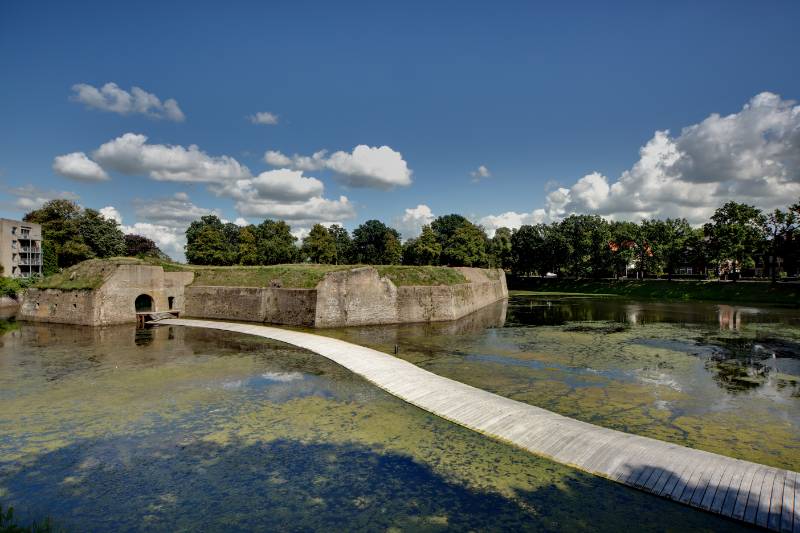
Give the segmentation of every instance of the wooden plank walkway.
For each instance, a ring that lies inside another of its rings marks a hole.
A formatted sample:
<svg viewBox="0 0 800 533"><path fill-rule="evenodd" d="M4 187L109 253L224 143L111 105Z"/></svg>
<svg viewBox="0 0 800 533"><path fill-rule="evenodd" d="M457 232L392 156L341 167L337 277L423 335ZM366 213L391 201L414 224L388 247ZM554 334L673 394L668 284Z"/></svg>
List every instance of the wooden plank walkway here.
<svg viewBox="0 0 800 533"><path fill-rule="evenodd" d="M515 401L429 372L403 360L375 350L328 337L264 326L188 319L159 320L158 325L177 325L217 329L254 335L295 345L330 359L401 399L448 420L547 458L633 487L695 507L776 531L800 533L800 474L613 430L572 419L531 405Z"/></svg>

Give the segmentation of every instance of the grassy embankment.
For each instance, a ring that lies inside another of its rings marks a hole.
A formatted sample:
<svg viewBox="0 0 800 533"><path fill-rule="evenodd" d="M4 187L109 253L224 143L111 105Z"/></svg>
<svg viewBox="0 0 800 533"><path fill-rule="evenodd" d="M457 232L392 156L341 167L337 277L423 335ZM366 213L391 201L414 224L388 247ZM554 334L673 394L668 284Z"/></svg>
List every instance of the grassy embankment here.
<svg viewBox="0 0 800 533"><path fill-rule="evenodd" d="M276 285L287 288L314 288L328 272L347 270L359 265L334 265L290 264L286 265L244 267L215 267L179 266L180 270L192 270L195 274L194 285L262 287ZM396 286L413 285L450 285L468 282L459 271L445 267L375 265L379 275L388 277Z"/></svg>
<svg viewBox="0 0 800 533"><path fill-rule="evenodd" d="M117 264L154 264L162 266L167 271L190 271L195 273L194 285L259 287L279 286L287 288L314 288L328 272L347 270L360 265L333 265L295 264L264 266L250 266L214 267L155 262L133 258L90 259L37 282L33 287L45 289L77 290L98 288L108 276L112 274ZM381 276L386 276L396 285L450 285L468 282L459 271L447 267L379 265L375 267Z"/></svg>
<svg viewBox="0 0 800 533"><path fill-rule="evenodd" d="M521 279L509 278L509 289L535 292L604 295L615 295L633 299L649 299L695 301L717 301L735 303L758 303L800 306L800 284L790 283L750 282L686 281L646 280L580 280L525 278Z"/></svg>

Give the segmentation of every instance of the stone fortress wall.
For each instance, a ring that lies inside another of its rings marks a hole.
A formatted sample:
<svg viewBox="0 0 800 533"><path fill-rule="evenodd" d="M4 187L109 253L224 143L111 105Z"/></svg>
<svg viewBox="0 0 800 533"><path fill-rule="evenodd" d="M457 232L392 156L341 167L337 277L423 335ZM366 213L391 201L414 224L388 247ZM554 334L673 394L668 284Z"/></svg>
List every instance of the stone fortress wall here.
<svg viewBox="0 0 800 533"><path fill-rule="evenodd" d="M19 316L23 320L89 325L96 326L136 322L135 299L144 294L153 299L153 312L175 311L186 317L258 322L300 326L327 327L446 321L460 318L508 296L504 271L472 268L457 268L469 282L464 284L428 286L398 286L371 267L357 267L350 270L330 272L312 289L259 287L194 286L192 272L165 272L160 266L120 264L98 289L88 290L28 289L23 298Z"/></svg>
<svg viewBox="0 0 800 533"><path fill-rule="evenodd" d="M165 272L161 266L122 264L116 266L112 274L96 289L71 290L51 289L26 289L19 312L19 319L33 321L98 326L136 322L136 313L135 302L138 296L147 294L152 300L154 312L163 312L182 309L184 305L184 287L193 280L194 274L190 272Z"/></svg>

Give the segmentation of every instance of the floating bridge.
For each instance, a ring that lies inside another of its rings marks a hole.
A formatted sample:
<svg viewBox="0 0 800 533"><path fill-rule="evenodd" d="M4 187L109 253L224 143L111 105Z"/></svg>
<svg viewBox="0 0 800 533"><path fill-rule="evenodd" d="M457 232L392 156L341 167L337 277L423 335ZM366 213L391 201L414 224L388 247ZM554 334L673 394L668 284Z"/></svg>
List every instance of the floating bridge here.
<svg viewBox="0 0 800 533"><path fill-rule="evenodd" d="M771 467L597 426L516 401L434 374L405 361L382 352L328 337L264 326L185 319L161 319L157 324L208 328L254 335L295 345L323 356L341 365L402 400L455 423L526 450L532 453L641 490L717 514L776 531L800 533L800 476L797 472Z"/></svg>

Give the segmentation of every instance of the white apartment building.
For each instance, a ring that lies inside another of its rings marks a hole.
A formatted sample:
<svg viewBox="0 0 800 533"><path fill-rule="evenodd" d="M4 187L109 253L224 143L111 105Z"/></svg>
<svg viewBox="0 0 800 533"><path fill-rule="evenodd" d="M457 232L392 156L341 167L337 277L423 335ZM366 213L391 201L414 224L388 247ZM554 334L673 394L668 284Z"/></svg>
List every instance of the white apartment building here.
<svg viewBox="0 0 800 533"><path fill-rule="evenodd" d="M40 276L42 272L42 237L41 228L39 224L7 219L0 219L0 266L2 266L2 275L9 277L23 277Z"/></svg>

